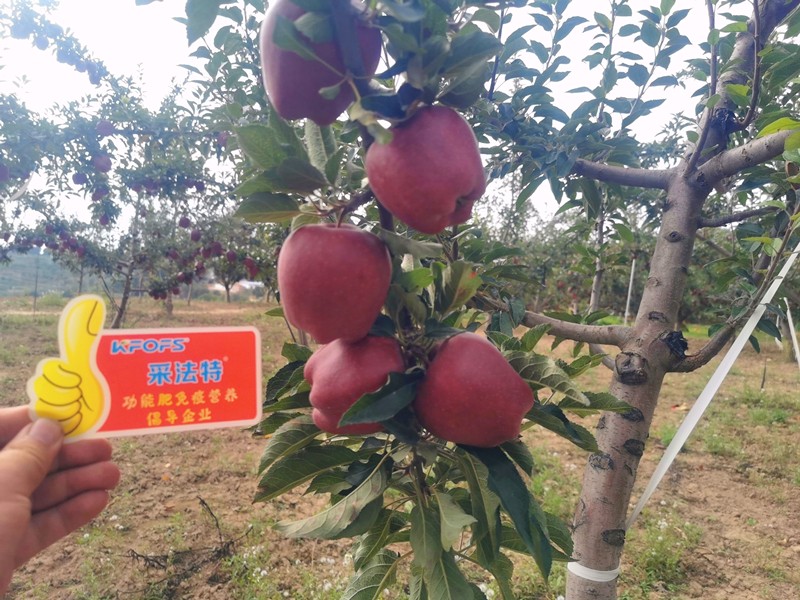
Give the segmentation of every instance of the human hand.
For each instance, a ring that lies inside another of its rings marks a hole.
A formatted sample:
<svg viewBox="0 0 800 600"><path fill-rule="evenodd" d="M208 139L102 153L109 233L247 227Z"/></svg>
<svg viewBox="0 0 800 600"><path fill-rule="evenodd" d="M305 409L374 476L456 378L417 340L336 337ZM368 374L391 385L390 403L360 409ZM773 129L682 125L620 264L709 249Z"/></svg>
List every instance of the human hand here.
<svg viewBox="0 0 800 600"><path fill-rule="evenodd" d="M60 320L59 331L60 357L47 359L39 363L35 374L29 383L30 394L34 400L33 409L40 417L58 421L66 435L77 436L89 431L98 421L104 412L104 396L102 387L92 363L92 351L105 319L105 305L98 296L82 297L68 306Z"/></svg>
<svg viewBox="0 0 800 600"><path fill-rule="evenodd" d="M86 440L63 446L63 434L59 425L51 421L40 419L31 425L27 406L0 409L0 541L0 597L7 590L13 571L43 549L88 522L100 513L108 502L108 491L117 485L120 475L119 469L110 461L111 447L107 441L100 439Z"/></svg>

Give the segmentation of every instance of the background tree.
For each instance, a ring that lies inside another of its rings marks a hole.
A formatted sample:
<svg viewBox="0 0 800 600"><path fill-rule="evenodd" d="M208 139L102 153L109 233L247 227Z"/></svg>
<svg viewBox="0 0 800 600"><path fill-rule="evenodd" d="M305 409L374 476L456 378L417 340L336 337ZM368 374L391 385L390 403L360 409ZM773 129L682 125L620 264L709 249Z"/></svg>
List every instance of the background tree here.
<svg viewBox="0 0 800 600"><path fill-rule="evenodd" d="M321 90L323 98L352 87L356 99L345 120L327 126L282 121L270 107L259 80L257 32L261 3L200 0L187 3L187 33L201 67L190 66L195 86L176 107L185 127L164 127L144 116L111 119L113 134L86 133L65 158L57 149L34 153L2 151L16 200L28 174L50 160L95 171L85 184L97 197L96 215L114 217L114 210L181 185L158 159L164 154L191 165L224 147L234 162L241 217L283 225L337 220L376 229L391 248L398 262L379 329L403 337L418 368L380 389L347 418L382 421L392 434L389 445L351 437L332 445L307 419L308 387L301 374L310 351L294 344L284 348L288 363L268 383L262 432L272 434L262 461L259 499L267 500L309 481L313 492L331 493L331 505L320 515L280 526L291 536L342 537L360 534L348 598L375 597L394 579L399 561L411 558L411 597L482 597L460 572L457 555L493 573L506 599L513 566L504 553L511 548L531 555L546 575L553 559L573 557L587 570L569 574L568 600L614 597L629 500L662 382L667 374L693 372L717 355L758 302L795 237L799 121L795 117L798 17L797 0L707 1L704 9L677 8L673 0L643 9L628 0L611 0L587 17L584 4L565 0L466 1L454 0L372 1L360 17L381 30L384 72L366 77L350 0L297 1L308 14L280 21L273 42L312 61L314 43L334 42L344 62L341 83ZM504 214L516 220L544 181L565 209L579 213L571 233L586 240L577 255L573 305L553 316L525 310L532 292L517 283L547 283L547 275L523 264L523 249L506 247L469 225L451 227L432 240L396 223L364 184L363 149L388 139L387 124L403 121L421 105L436 102L466 112L481 142L491 178L512 177ZM420 431L408 409L430 347L456 330L472 330L480 321L515 369L529 381L539 400L526 416L591 451L572 528L574 549L562 523L540 511L518 474L533 468L523 444L508 444L487 453L444 444ZM731 311L702 349L690 356L678 327L699 234L724 251L710 272L726 285ZM597 325L598 310L618 305L620 288L607 280L638 249L649 250L636 317L631 327ZM676 116L657 140L637 128L676 86L686 86L700 80L698 110ZM594 352L560 364L532 350L547 328L551 334L590 346ZM603 361L614 373L609 395L590 395L576 388L570 378ZM48 24L20 9L7 25L32 41ZM694 47L684 31L687 17L700 13L710 19L707 41ZM606 408L595 439L567 417ZM51 127L8 102L22 127ZM120 181L143 189L110 193L119 171ZM573 56L588 37L584 73ZM466 526L471 530L469 546L457 547L455 539ZM401 556L388 545L410 541L411 551ZM385 494L397 494L414 507L385 502ZM69 148L55 130L41 136ZM512 337L517 325L531 327L521 339ZM143 120L148 129L113 125ZM593 572L610 573L609 581L594 581ZM691 51L691 59L678 65L678 53ZM599 345L613 348L613 356L597 352ZM226 198L231 189L221 185L218 198Z"/></svg>

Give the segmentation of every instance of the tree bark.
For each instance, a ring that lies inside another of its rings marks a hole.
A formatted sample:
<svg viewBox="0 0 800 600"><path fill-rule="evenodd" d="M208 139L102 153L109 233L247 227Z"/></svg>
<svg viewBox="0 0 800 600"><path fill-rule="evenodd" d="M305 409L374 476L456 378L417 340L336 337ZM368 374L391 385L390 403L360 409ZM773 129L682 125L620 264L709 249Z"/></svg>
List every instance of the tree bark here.
<svg viewBox="0 0 800 600"><path fill-rule="evenodd" d="M574 555L581 566L598 571L612 571L618 568L625 539L625 520L633 487L664 376L683 356L665 341L673 332L685 286L701 208L708 191L680 177L674 177L669 187L666 206L658 239L651 261L651 268L632 332L624 341L616 360L610 392L634 407L628 414L605 414L599 422L596 435L600 451L590 457L584 475L582 492L573 522ZM616 597L616 579L608 582L591 581L570 572L567 585L567 600L591 600Z"/></svg>
<svg viewBox="0 0 800 600"><path fill-rule="evenodd" d="M118 307L113 321L111 325L111 329L117 329L121 327L124 319L131 293L134 270L134 265L132 260L126 265L127 269L125 273L123 289Z"/></svg>
<svg viewBox="0 0 800 600"><path fill-rule="evenodd" d="M745 83L756 74L754 34L758 28L758 50L762 47L777 25L800 4L800 0L758 0L759 17L749 19L747 32L739 34L727 69L715 83L720 100L712 111L706 111L701 121L700 147L684 158L675 170L644 174L638 169L604 168L593 163L578 162L572 172L604 181L642 187L664 187L667 193L658 240L652 256L649 274L632 332L622 338L621 351L616 357L611 392L634 407L628 414L605 414L599 421L596 436L600 451L590 457L584 475L582 491L573 522L574 556L582 568L568 574L566 600L612 600L616 598L617 580L613 572L618 569L626 534L625 521L636 474L663 381L667 372L698 368L723 347L733 330L724 330L695 357L685 357L680 332L673 332L685 288L689 264L701 217L702 206L715 184L748 168L776 157L782 152L788 132L781 132L753 140L737 148L727 150L729 134L748 125L748 118L738 119L727 86L732 83Z"/></svg>

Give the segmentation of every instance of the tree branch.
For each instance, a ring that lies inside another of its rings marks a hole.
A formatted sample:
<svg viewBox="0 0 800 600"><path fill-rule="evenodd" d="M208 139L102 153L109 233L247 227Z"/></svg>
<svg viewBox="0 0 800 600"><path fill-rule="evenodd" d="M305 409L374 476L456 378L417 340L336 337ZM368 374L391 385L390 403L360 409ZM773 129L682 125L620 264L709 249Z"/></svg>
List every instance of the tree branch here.
<svg viewBox="0 0 800 600"><path fill-rule="evenodd" d="M526 311L522 324L528 327L533 327L537 325L545 324L550 325L549 334L579 342L609 345L620 347L630 333L631 329L627 327L617 326L602 326L573 323L553 318L537 313Z"/></svg>
<svg viewBox="0 0 800 600"><path fill-rule="evenodd" d="M713 109L706 107L703 112L702 127L697 144L693 150L685 169L683 173L683 177L688 177L696 168L699 162L709 137L713 121ZM711 45L710 68L708 98L709 100L716 92L717 85L718 51L718 46L716 42ZM714 5L711 0L706 0L709 24L709 31L715 30L715 10Z"/></svg>
<svg viewBox="0 0 800 600"><path fill-rule="evenodd" d="M710 187L725 178L730 177L750 167L758 165L775 158L783 153L786 139L798 130L785 130L760 138L755 139L741 146L727 150L712 158L700 167L698 180Z"/></svg>
<svg viewBox="0 0 800 600"><path fill-rule="evenodd" d="M654 189L662 189L666 190L673 175L673 169L654 169L632 168L599 163L579 158L574 165L572 172L577 175L586 176L599 181L627 186Z"/></svg>
<svg viewBox="0 0 800 600"><path fill-rule="evenodd" d="M773 207L762 207L759 208L743 211L729 215L712 218L700 218L697 225L698 229L703 228L714 228L760 216L775 212L780 209Z"/></svg>
<svg viewBox="0 0 800 600"><path fill-rule="evenodd" d="M695 354L686 356L686 358L675 365L669 372L691 372L696 370L707 364L711 360L721 351L730 340L735 332L735 327L730 324L726 324Z"/></svg>
<svg viewBox="0 0 800 600"><path fill-rule="evenodd" d="M613 372L615 368L615 360L605 351L603 347L597 344L589 344L589 349L592 354L602 354L602 364L607 368Z"/></svg>

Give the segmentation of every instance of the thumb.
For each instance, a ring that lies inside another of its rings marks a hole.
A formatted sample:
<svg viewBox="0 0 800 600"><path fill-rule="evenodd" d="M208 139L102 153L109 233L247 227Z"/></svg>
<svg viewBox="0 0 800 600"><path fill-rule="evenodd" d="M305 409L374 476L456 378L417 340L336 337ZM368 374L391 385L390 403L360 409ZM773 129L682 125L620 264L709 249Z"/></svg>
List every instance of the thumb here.
<svg viewBox="0 0 800 600"><path fill-rule="evenodd" d="M48 419L39 419L20 431L0 452L0 490L5 497L21 496L29 497L45 478L61 447L63 440L63 434L60 424Z"/></svg>

